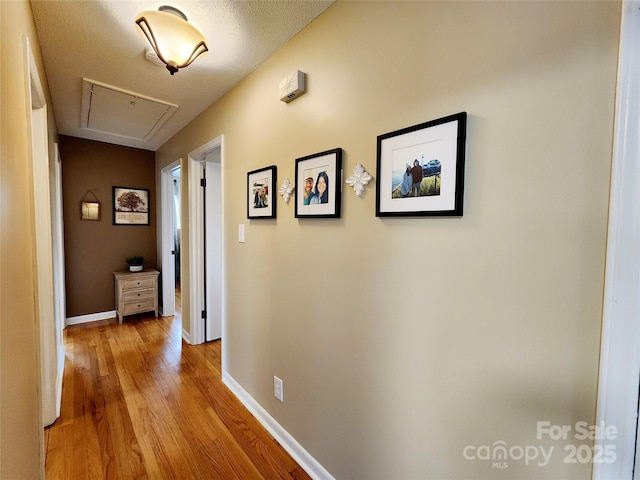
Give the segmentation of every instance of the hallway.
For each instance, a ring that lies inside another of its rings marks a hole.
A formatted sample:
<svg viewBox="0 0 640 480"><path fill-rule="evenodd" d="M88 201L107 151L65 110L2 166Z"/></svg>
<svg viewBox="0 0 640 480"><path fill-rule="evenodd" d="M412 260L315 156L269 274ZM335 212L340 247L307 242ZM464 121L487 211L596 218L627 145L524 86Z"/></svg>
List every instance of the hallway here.
<svg viewBox="0 0 640 480"><path fill-rule="evenodd" d="M221 345L218 341L192 347L181 341L181 316L158 318L145 315L128 317L121 326L113 319L69 327L65 331L66 360L61 415L51 427L45 429L46 480L97 479L306 479L310 478L242 405L221 381Z"/></svg>

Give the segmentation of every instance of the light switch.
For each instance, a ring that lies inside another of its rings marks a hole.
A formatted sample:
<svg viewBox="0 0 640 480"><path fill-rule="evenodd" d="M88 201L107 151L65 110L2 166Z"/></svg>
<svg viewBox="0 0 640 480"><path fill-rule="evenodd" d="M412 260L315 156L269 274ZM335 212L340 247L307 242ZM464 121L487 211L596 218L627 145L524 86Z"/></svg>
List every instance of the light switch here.
<svg viewBox="0 0 640 480"><path fill-rule="evenodd" d="M239 243L245 243L245 225L243 224L239 224L238 229L238 239Z"/></svg>
<svg viewBox="0 0 640 480"><path fill-rule="evenodd" d="M274 396L279 400L284 403L283 394L283 381L279 378L276 376L274 376Z"/></svg>

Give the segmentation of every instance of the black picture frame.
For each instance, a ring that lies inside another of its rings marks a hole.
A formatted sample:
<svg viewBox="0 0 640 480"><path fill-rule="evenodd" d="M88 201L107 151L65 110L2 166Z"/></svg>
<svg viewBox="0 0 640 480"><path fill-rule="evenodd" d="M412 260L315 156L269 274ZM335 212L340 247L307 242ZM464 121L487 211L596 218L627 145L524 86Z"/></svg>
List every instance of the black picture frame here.
<svg viewBox="0 0 640 480"><path fill-rule="evenodd" d="M342 175L342 148L333 149L295 159L295 218L341 218ZM309 191L307 179L311 179L311 191Z"/></svg>
<svg viewBox="0 0 640 480"><path fill-rule="evenodd" d="M150 189L116 186L112 186L113 225L147 226L150 225Z"/></svg>
<svg viewBox="0 0 640 480"><path fill-rule="evenodd" d="M274 165L251 171L247 173L247 219L271 219L276 218L276 199L274 193L276 188L277 172L277 167Z"/></svg>
<svg viewBox="0 0 640 480"><path fill-rule="evenodd" d="M466 130L467 112L461 112L456 114L423 123L381 135L377 137L376 217L419 216L463 216L463 206ZM418 175L422 175L419 182L414 182ZM411 189L406 193L410 181ZM419 173L415 167L421 168ZM407 167L409 165L410 179Z"/></svg>

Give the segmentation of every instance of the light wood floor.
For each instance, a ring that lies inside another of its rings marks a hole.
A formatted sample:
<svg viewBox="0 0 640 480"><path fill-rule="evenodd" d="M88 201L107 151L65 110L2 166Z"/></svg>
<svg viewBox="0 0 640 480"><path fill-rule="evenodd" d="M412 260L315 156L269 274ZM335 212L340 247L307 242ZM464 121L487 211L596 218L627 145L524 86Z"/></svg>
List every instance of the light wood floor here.
<svg viewBox="0 0 640 480"><path fill-rule="evenodd" d="M310 478L263 428L221 382L220 341L194 346L182 342L180 316L154 319L152 315L144 317L127 317L121 326L116 319L68 327L65 331L66 359L63 387L61 417L45 431L46 463L46 479L82 480L115 479L241 479L306 479Z"/></svg>

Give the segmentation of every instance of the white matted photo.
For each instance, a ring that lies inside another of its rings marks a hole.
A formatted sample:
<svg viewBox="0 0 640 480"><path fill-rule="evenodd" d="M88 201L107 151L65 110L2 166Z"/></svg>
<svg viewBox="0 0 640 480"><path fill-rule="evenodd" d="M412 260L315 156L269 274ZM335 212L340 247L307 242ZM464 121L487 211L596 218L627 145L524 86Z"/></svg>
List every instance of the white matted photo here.
<svg viewBox="0 0 640 480"><path fill-rule="evenodd" d="M342 178L342 148L337 148L296 159L295 174L295 218L340 218Z"/></svg>
<svg viewBox="0 0 640 480"><path fill-rule="evenodd" d="M247 219L276 218L276 208L275 197L273 193L276 185L277 168L276 165L248 172L247 177Z"/></svg>
<svg viewBox="0 0 640 480"><path fill-rule="evenodd" d="M377 177L376 216L462 216L463 204L466 122L466 111L453 115L378 136L377 155Z"/></svg>

